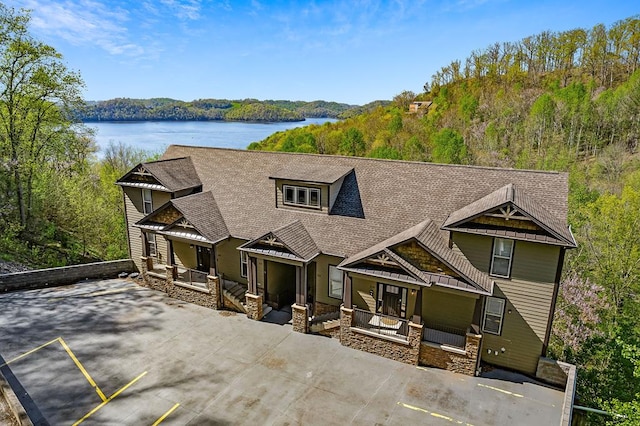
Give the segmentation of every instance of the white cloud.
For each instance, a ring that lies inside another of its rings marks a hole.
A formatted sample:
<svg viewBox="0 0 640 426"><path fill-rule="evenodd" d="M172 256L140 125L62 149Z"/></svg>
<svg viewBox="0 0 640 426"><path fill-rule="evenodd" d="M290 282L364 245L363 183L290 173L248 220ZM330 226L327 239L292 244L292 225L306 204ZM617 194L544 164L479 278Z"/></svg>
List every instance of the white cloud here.
<svg viewBox="0 0 640 426"><path fill-rule="evenodd" d="M25 7L33 10L31 25L35 31L60 38L74 45L95 45L113 55L138 56L144 54L144 48L129 39L128 31L125 25L129 18L128 12L120 7L110 8L99 2L91 0L67 0L62 2L47 0L28 0L23 3Z"/></svg>
<svg viewBox="0 0 640 426"><path fill-rule="evenodd" d="M198 20L200 17L201 6L199 0L161 0L160 2L165 6L169 8L176 17L181 20Z"/></svg>

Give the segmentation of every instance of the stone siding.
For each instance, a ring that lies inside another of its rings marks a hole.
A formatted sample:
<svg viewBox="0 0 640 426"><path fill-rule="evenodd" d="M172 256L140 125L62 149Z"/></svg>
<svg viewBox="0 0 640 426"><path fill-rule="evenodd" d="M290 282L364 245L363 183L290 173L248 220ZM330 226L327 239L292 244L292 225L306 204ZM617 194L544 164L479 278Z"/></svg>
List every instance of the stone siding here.
<svg viewBox="0 0 640 426"><path fill-rule="evenodd" d="M340 306L337 306L320 302L316 301L314 304L314 316L324 315L325 314L335 312L340 312Z"/></svg>
<svg viewBox="0 0 640 426"><path fill-rule="evenodd" d="M251 293L246 293L246 304L247 314L248 318L256 320L261 320L263 316L263 301L262 296L250 294Z"/></svg>
<svg viewBox="0 0 640 426"><path fill-rule="evenodd" d="M437 344L425 342L421 342L420 348L419 365L441 368L446 370L471 376L475 375L478 356L482 336L471 333L467 333L465 346L464 350L458 350L454 349L448 350Z"/></svg>
<svg viewBox="0 0 640 426"><path fill-rule="evenodd" d="M201 288L188 284L176 282L175 280L167 280L166 289L167 287L167 293L170 297L212 309L219 309L221 305L217 292L212 291L212 287L217 286L219 278L211 276L207 276L206 288ZM168 266L167 270L168 278L174 268Z"/></svg>
<svg viewBox="0 0 640 426"><path fill-rule="evenodd" d="M496 226L504 228L518 229L535 231L541 229L532 221L512 218L508 220L496 217L481 216L469 222L484 225Z"/></svg>
<svg viewBox="0 0 640 426"><path fill-rule="evenodd" d="M67 266L65 267L51 268L5 274L0 276L0 292L42 288L72 284L86 279L113 278L123 272L129 273L137 271L137 267L131 259L119 260Z"/></svg>
<svg viewBox="0 0 640 426"><path fill-rule="evenodd" d="M395 250L402 258L424 271L435 273L445 274L454 277L459 277L459 274L456 273L430 254L416 242L413 241L409 243L398 247Z"/></svg>
<svg viewBox="0 0 640 426"><path fill-rule="evenodd" d="M415 324L410 322L409 327L408 338L406 342L399 339L388 336L378 335L358 329L352 327L353 309L341 308L341 314L340 323L341 325L340 338L342 345L355 349L371 353L390 359L409 364L414 365L418 364L422 331L422 325Z"/></svg>
<svg viewBox="0 0 640 426"><path fill-rule="evenodd" d="M292 319L293 331L307 334L309 330L309 317L308 310L307 306L303 306L294 304L292 306Z"/></svg>

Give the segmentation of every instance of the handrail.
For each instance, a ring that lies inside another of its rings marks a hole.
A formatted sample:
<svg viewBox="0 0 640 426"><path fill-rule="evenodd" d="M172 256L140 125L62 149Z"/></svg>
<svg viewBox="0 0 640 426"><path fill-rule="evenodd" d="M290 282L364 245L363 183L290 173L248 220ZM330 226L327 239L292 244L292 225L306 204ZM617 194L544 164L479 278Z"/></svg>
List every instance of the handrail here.
<svg viewBox="0 0 640 426"><path fill-rule="evenodd" d="M378 334L385 335L395 336L406 340L408 337L408 320L393 316L375 313L369 311L356 308L353 307L355 327L360 328L374 332Z"/></svg>

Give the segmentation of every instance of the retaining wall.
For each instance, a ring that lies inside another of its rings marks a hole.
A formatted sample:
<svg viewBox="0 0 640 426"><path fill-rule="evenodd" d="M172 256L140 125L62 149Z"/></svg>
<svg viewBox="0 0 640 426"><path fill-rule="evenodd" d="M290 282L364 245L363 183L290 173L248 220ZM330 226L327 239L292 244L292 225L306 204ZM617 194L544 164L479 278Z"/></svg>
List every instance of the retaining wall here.
<svg viewBox="0 0 640 426"><path fill-rule="evenodd" d="M128 273L138 271L132 259L123 259L114 261L100 262L54 268L41 269L0 275L0 292L14 291L18 290L33 289L71 284L85 279L106 278L113 278L123 271Z"/></svg>

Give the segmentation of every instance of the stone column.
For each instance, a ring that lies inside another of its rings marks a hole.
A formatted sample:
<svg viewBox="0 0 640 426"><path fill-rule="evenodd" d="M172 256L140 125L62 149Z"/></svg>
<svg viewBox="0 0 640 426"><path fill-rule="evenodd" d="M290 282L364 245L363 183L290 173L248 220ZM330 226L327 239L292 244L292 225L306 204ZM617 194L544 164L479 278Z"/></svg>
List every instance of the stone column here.
<svg viewBox="0 0 640 426"><path fill-rule="evenodd" d="M247 314L248 318L256 320L261 320L263 316L263 301L262 296L249 293L246 293L246 306Z"/></svg>
<svg viewBox="0 0 640 426"><path fill-rule="evenodd" d="M410 321L408 325L409 326L408 337L407 339L410 346L409 356L406 362L414 365L418 365L419 360L420 348L422 337L423 325L414 323Z"/></svg>
<svg viewBox="0 0 640 426"><path fill-rule="evenodd" d="M207 275L207 285L214 303L214 308L217 310L221 310L223 305L222 300L222 294L219 277L215 276Z"/></svg>
<svg viewBox="0 0 640 426"><path fill-rule="evenodd" d="M165 292L170 296L172 296L174 284L174 280L176 275L177 267L172 265L166 265L166 281Z"/></svg>
<svg viewBox="0 0 640 426"><path fill-rule="evenodd" d="M303 333L308 333L309 327L309 315L308 308L306 305L292 304L292 315L293 331Z"/></svg>
<svg viewBox="0 0 640 426"><path fill-rule="evenodd" d="M347 308L345 306L341 306L340 313L340 340L343 346L350 346L350 341L351 329L353 318L353 309Z"/></svg>
<svg viewBox="0 0 640 426"><path fill-rule="evenodd" d="M469 367L465 369L464 373L469 375L474 376L479 365L479 353L481 345L482 335L478 333L474 332L475 331L473 327L470 327L466 334L465 350L467 354L469 361Z"/></svg>
<svg viewBox="0 0 640 426"><path fill-rule="evenodd" d="M145 255L140 258L141 260L141 270L140 272L143 278L143 282L148 285L148 273L147 275L148 269L148 259Z"/></svg>

